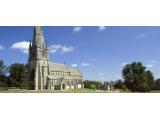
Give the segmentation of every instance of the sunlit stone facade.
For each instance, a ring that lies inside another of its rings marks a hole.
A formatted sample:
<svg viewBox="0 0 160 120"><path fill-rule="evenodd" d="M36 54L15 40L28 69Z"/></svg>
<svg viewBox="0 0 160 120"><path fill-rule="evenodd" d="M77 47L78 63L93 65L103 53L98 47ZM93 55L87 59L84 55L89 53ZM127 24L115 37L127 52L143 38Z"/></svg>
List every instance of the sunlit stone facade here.
<svg viewBox="0 0 160 120"><path fill-rule="evenodd" d="M83 77L81 73L78 68L72 67L70 68L63 64L56 63L49 61L48 54L48 44L44 42L44 38L42 28L43 27L37 26L35 27L34 28L34 34L33 39L30 43L29 50L29 58L28 63L29 79L30 83L33 83L31 87L30 85L30 89L41 90L48 89L57 90L61 90L74 89L83 88Z"/></svg>

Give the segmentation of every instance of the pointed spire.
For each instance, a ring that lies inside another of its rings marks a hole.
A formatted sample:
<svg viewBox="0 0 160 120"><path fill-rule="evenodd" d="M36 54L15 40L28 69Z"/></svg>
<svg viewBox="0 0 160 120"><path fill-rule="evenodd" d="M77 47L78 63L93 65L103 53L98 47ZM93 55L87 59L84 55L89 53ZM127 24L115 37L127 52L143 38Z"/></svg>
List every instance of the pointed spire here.
<svg viewBox="0 0 160 120"><path fill-rule="evenodd" d="M33 43L33 45L35 45L38 47L42 47L40 48L44 47L44 38L42 28L41 26L35 26L34 29Z"/></svg>

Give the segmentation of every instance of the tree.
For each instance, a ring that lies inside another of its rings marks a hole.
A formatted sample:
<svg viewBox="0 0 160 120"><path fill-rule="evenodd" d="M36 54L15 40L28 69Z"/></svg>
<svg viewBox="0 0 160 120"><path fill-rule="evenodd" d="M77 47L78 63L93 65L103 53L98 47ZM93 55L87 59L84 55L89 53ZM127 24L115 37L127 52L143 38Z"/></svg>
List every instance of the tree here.
<svg viewBox="0 0 160 120"><path fill-rule="evenodd" d="M5 76L1 76L0 79L0 89L6 89L7 85L6 78Z"/></svg>
<svg viewBox="0 0 160 120"><path fill-rule="evenodd" d="M160 90L160 78L158 79L156 79L154 85L154 89L156 90Z"/></svg>
<svg viewBox="0 0 160 120"><path fill-rule="evenodd" d="M3 61L1 59L0 62L0 87L4 89L7 87L7 77L6 76L7 70L6 66L5 66Z"/></svg>
<svg viewBox="0 0 160 120"><path fill-rule="evenodd" d="M10 78L14 80L15 82L15 87L21 88L19 87L23 86L21 85L24 84L25 81L24 80L26 75L26 71L27 71L26 65L17 63L13 64L11 64L9 68L10 76Z"/></svg>
<svg viewBox="0 0 160 120"><path fill-rule="evenodd" d="M114 85L114 88L117 89L122 89L122 88L124 84L122 80L120 79L118 80L116 80L113 85Z"/></svg>
<svg viewBox="0 0 160 120"><path fill-rule="evenodd" d="M5 75L7 71L6 66L5 66L3 61L1 59L0 62L0 77L5 76Z"/></svg>
<svg viewBox="0 0 160 120"><path fill-rule="evenodd" d="M90 89L96 90L96 86L93 84L91 84L90 87Z"/></svg>
<svg viewBox="0 0 160 120"><path fill-rule="evenodd" d="M84 88L93 89L93 88L96 89L100 89L102 84L102 83L98 81L94 81L86 80L82 83L84 83Z"/></svg>
<svg viewBox="0 0 160 120"><path fill-rule="evenodd" d="M124 80L123 82L120 78L119 80L116 80L113 84L114 88L117 89L122 89L123 91L127 91L128 90L124 83Z"/></svg>
<svg viewBox="0 0 160 120"><path fill-rule="evenodd" d="M145 92L149 91L153 88L154 80L153 73L152 75L151 71L147 70L146 69L145 65L144 67L142 63L138 62L134 62L130 64L128 64L124 67L122 71L122 75L124 79L124 83L128 89L134 92L136 91L137 92Z"/></svg>

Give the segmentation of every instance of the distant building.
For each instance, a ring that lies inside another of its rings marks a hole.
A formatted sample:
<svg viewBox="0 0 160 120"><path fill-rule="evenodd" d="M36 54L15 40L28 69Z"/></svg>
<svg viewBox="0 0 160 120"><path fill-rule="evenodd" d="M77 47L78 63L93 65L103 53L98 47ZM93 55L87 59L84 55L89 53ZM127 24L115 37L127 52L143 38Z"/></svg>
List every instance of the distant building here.
<svg viewBox="0 0 160 120"><path fill-rule="evenodd" d="M79 69L74 67L69 68L64 64L56 63L49 61L48 54L48 44L44 42L44 38L43 34L42 27L39 26L35 27L34 28L34 32L33 41L30 42L29 49L28 69L29 73L29 79L30 83L34 83L30 87L29 85L30 89L40 90L47 89L51 89L55 90L56 89L61 90L74 89L79 88L83 88L83 77Z"/></svg>
<svg viewBox="0 0 160 120"><path fill-rule="evenodd" d="M104 82L102 88L102 89L106 90L111 91L114 89L113 84L112 82Z"/></svg>

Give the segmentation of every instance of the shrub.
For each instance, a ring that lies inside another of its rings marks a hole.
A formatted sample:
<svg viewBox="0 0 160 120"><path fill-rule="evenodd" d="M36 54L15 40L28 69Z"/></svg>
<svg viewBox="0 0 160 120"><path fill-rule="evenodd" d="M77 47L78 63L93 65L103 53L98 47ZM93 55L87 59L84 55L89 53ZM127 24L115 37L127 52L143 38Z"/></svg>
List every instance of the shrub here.
<svg viewBox="0 0 160 120"><path fill-rule="evenodd" d="M90 87L90 89L92 89L96 90L96 86L93 84L91 84Z"/></svg>

